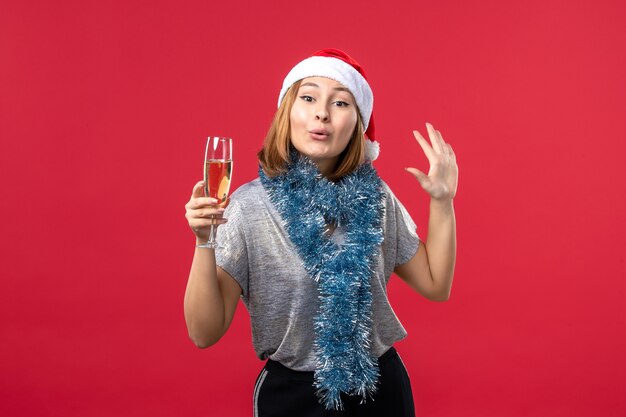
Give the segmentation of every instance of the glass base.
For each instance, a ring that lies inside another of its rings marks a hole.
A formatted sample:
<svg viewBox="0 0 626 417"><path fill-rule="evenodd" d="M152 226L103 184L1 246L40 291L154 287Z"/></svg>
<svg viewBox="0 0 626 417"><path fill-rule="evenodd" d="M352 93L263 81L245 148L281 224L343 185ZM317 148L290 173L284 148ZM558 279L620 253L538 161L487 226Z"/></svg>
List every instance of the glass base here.
<svg viewBox="0 0 626 417"><path fill-rule="evenodd" d="M202 244L196 245L197 248L205 248L214 249L218 248L223 249L223 247L222 246L218 244L216 237L217 233L217 226L213 225L211 225L210 233L210 237L208 241Z"/></svg>
<svg viewBox="0 0 626 417"><path fill-rule="evenodd" d="M211 249L222 248L216 241L208 241L204 243L196 245L197 248L207 248Z"/></svg>

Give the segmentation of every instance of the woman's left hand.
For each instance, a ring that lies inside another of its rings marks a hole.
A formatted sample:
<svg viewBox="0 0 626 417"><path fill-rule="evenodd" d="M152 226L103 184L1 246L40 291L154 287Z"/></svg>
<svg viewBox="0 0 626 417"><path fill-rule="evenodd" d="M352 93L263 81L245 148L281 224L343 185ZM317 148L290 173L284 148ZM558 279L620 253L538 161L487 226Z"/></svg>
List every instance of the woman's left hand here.
<svg viewBox="0 0 626 417"><path fill-rule="evenodd" d="M417 130L413 131L415 138L422 148L429 161L430 167L428 175L415 168L406 168L407 171L414 175L424 190L429 193L432 199L444 201L453 199L456 195L458 178L458 167L456 163L456 157L450 145L444 141L439 131L435 130L431 123L426 124L432 147Z"/></svg>

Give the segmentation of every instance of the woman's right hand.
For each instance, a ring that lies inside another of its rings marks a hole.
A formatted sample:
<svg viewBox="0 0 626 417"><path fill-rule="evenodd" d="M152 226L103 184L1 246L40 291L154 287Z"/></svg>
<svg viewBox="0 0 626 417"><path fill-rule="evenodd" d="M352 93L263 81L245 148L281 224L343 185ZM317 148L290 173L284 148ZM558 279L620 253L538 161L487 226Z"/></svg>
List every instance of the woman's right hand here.
<svg viewBox="0 0 626 417"><path fill-rule="evenodd" d="M222 217L226 206L228 205L229 200L219 204L217 199L205 197L203 191L204 185L204 181L200 181L194 186L190 201L185 205L186 211L186 215L190 228L196 236L198 242L205 242L209 240L211 232L211 225L218 226L227 222L227 219Z"/></svg>

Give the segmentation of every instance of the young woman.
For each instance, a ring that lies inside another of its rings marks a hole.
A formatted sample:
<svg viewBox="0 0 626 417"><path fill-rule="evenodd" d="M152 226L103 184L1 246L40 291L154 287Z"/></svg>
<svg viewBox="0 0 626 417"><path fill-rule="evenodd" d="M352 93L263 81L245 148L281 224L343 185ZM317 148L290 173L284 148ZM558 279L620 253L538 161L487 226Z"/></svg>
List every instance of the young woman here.
<svg viewBox="0 0 626 417"><path fill-rule="evenodd" d="M414 407L409 378L393 343L407 336L386 297L386 285L393 272L428 300L445 301L450 297L456 254L456 231L453 201L457 187L458 170L454 152L437 130L427 123L430 144L415 130L414 135L431 163L428 175L414 168L407 169L431 197L428 240L421 242L411 217L371 165L378 152L372 115L373 95L362 68L347 53L327 48L298 63L285 78L279 97L278 109L259 155L259 177L233 192L227 208L218 206L215 200L202 196L202 182L197 183L186 207L186 217L199 245L207 240L211 224L219 225L217 238L223 248L215 249L196 248L183 304L190 338L200 349L213 345L226 333L241 296L250 315L254 348L260 359L267 360L257 379L254 394L254 416L414 416Z"/></svg>

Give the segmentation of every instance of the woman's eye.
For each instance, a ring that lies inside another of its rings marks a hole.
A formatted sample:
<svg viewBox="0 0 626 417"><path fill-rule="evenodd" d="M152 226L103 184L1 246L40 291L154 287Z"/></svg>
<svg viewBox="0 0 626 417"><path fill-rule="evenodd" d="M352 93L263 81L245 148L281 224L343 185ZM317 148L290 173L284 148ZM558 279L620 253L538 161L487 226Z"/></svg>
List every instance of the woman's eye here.
<svg viewBox="0 0 626 417"><path fill-rule="evenodd" d="M301 99L308 102L312 102L313 100L314 99L310 96L302 95L304 96L300 96Z"/></svg>
<svg viewBox="0 0 626 417"><path fill-rule="evenodd" d="M338 101L334 103L339 107L345 107L349 105L350 104L344 101Z"/></svg>

